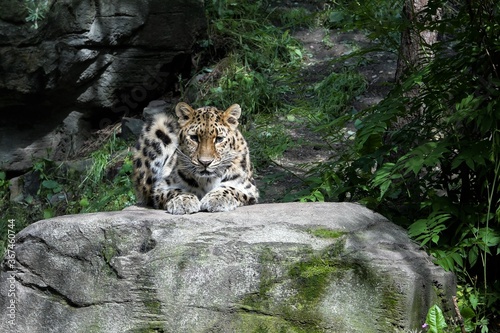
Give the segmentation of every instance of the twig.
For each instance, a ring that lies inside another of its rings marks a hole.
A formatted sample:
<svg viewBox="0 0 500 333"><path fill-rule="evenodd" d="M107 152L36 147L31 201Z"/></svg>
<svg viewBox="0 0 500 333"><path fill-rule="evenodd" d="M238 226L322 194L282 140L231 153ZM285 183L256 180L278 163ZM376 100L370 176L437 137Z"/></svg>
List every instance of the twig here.
<svg viewBox="0 0 500 333"><path fill-rule="evenodd" d="M456 314L457 314L458 320L461 328L461 332L464 333L466 333L466 331L463 319L460 313L460 312L457 301L457 297L455 296L452 297L452 298Z"/></svg>
<svg viewBox="0 0 500 333"><path fill-rule="evenodd" d="M269 159L271 163L272 164L273 164L277 167L282 169L290 174L294 177L301 181L301 182L306 183L306 179L305 178L300 176L294 172L289 168L277 162L273 159Z"/></svg>

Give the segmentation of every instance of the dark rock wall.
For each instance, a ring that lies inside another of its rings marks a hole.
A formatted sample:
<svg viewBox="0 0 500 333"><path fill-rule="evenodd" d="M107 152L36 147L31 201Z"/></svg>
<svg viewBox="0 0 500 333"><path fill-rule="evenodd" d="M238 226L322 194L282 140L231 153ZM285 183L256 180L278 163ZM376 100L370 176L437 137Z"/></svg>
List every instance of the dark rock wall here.
<svg viewBox="0 0 500 333"><path fill-rule="evenodd" d="M23 20L27 15L23 7L23 1L0 0L0 34L0 169L15 170L27 169L35 157L64 158L64 156L53 156L61 140L53 134L63 127L63 120L73 111L81 112L83 118L93 118L93 127L100 127L142 108L151 100L173 88L179 74L190 72L190 53L194 43L206 34L206 20L202 0L93 1L87 0L52 0L49 13L36 30Z"/></svg>

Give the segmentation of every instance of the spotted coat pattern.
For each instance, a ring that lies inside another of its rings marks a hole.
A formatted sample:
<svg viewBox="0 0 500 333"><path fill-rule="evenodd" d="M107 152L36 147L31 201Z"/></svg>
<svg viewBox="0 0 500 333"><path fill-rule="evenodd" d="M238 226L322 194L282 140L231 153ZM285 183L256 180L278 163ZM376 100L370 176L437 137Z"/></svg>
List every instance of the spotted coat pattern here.
<svg viewBox="0 0 500 333"><path fill-rule="evenodd" d="M204 107L195 110L185 103L180 103L175 107L178 119L164 114L158 114L145 124L134 151L134 167L133 180L138 204L153 206L158 209L164 209L173 214L186 214L202 211L218 212L232 210L239 206L256 204L259 196L254 180L247 143L237 128L241 110L240 105L234 104L225 111L221 111L213 107Z"/></svg>

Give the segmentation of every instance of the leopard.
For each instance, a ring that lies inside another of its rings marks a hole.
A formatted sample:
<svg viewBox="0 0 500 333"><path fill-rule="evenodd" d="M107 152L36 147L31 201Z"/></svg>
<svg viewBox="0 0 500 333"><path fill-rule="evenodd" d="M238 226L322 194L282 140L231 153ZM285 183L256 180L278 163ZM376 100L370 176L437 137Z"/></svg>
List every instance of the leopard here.
<svg viewBox="0 0 500 333"><path fill-rule="evenodd" d="M160 113L153 116L145 122L134 149L133 156L133 182L138 205L151 206L156 209L161 209L175 215L191 214L203 211L210 212L220 212L231 211L241 206L256 204L260 196L254 179L248 144L238 128L242 111L239 104L233 104L224 111L212 106L206 106L196 109L184 102L179 102L175 108L175 114Z"/></svg>

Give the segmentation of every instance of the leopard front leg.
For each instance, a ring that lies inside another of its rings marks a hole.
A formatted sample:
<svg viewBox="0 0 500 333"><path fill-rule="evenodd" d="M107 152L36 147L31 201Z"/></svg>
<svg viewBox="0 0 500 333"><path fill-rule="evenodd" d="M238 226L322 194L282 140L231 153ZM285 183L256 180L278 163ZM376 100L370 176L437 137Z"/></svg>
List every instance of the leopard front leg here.
<svg viewBox="0 0 500 333"><path fill-rule="evenodd" d="M252 200L248 195L233 187L223 186L224 187L217 188L209 192L202 198L201 203L201 210L204 211L215 212L230 211L235 209L240 206L251 204ZM255 202L255 199L252 201Z"/></svg>
<svg viewBox="0 0 500 333"><path fill-rule="evenodd" d="M154 197L154 204L155 208L160 209L164 209L168 212L175 215L191 214L200 211L201 205L199 200L197 196L193 194L189 193L185 193L178 189L171 189L164 191L155 188L153 199Z"/></svg>

